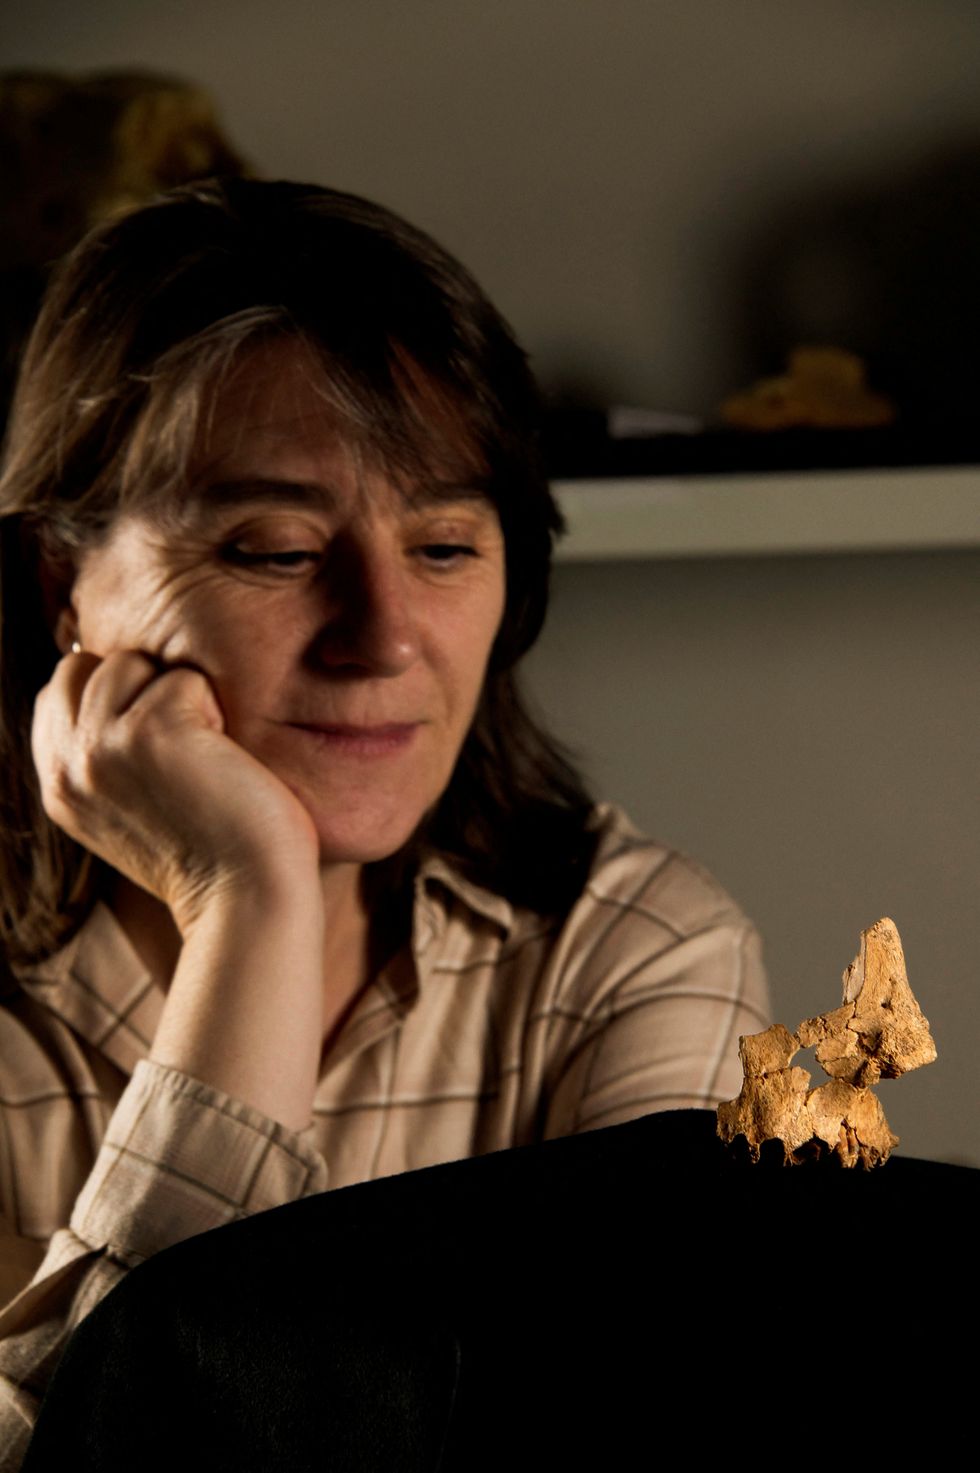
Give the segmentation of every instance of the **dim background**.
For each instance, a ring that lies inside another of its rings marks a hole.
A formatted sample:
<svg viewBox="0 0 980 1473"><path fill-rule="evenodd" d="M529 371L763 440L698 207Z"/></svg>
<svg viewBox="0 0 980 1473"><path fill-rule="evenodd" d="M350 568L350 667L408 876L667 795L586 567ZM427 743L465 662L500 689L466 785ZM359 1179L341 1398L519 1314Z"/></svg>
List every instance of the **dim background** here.
<svg viewBox="0 0 980 1473"><path fill-rule="evenodd" d="M169 0L33 0L0 20L0 65L71 71L152 68L203 84L213 95L231 139L259 172L332 184L382 201L433 233L469 265L517 330L549 394L561 404L632 404L711 415L724 395L779 367L794 342L831 341L864 353L882 385L934 421L972 419L978 388L978 240L980 236L980 6L966 0L540 0ZM911 980L938 1038L939 1063L880 1091L904 1152L980 1165L976 1077L980 854L977 767L980 553L911 551L880 555L631 560L558 566L551 622L528 667L533 696L582 761L600 795L621 802L640 825L708 864L756 920L766 942L775 1017L789 1025L839 1002L839 978L864 927L888 913L904 938Z"/></svg>

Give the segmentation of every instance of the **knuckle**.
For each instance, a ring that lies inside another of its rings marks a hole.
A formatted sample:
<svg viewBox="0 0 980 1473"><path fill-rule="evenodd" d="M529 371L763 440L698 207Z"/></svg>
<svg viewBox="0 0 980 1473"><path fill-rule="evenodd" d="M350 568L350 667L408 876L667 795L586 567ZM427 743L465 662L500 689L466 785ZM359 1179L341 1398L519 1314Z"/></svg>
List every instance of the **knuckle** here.
<svg viewBox="0 0 980 1473"><path fill-rule="evenodd" d="M169 697L198 699L208 687L208 683L202 672L191 667L180 666L167 671L160 679L161 687L165 687Z"/></svg>
<svg viewBox="0 0 980 1473"><path fill-rule="evenodd" d="M66 762L58 761L38 773L42 805L49 818L61 827L71 832L74 827L74 818L85 797L70 766Z"/></svg>
<svg viewBox="0 0 980 1473"><path fill-rule="evenodd" d="M41 783L47 799L61 810L71 809L80 795L77 783L68 765L64 763L58 763L49 775L46 783Z"/></svg>
<svg viewBox="0 0 980 1473"><path fill-rule="evenodd" d="M94 744L81 747L77 754L71 779L80 793L95 795L105 786L106 780L111 774L113 763L113 754L105 744Z"/></svg>
<svg viewBox="0 0 980 1473"><path fill-rule="evenodd" d="M100 664L104 672L109 675L119 672L141 673L145 671L153 671L156 667L154 662L149 656L138 650L128 649L119 649L110 651L101 659Z"/></svg>
<svg viewBox="0 0 980 1473"><path fill-rule="evenodd" d="M136 714L129 713L119 721L111 741L108 745L106 755L111 763L111 770L130 766L141 767L154 762L163 745L163 733L158 722L144 712Z"/></svg>

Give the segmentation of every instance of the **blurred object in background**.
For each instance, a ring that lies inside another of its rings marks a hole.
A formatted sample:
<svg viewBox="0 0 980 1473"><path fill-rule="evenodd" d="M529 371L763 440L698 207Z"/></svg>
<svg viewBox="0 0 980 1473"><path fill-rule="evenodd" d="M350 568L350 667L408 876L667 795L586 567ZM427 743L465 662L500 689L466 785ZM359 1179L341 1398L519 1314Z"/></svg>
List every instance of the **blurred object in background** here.
<svg viewBox="0 0 980 1473"><path fill-rule="evenodd" d="M940 146L920 147L888 171L855 171L851 177L809 180L804 174L778 210L769 213L743 243L733 331L743 361L756 365L760 376L772 371L795 343L834 343L861 356L871 382L896 405L902 427L945 435L968 430L975 436L977 348L980 314L980 137L956 135Z"/></svg>
<svg viewBox="0 0 980 1473"><path fill-rule="evenodd" d="M789 356L788 369L783 375L758 381L747 390L725 400L721 407L722 419L732 427L758 431L775 431L796 428L847 429L877 428L891 423L895 417L895 407L887 398L871 391L867 386L865 365L859 356L844 349L828 347L798 347Z"/></svg>
<svg viewBox="0 0 980 1473"><path fill-rule="evenodd" d="M107 72L74 77L39 71L0 72L0 425L5 421L20 354L31 328L51 267L98 221L173 186L211 175L248 172L242 157L224 135L208 94L192 84L147 72Z"/></svg>

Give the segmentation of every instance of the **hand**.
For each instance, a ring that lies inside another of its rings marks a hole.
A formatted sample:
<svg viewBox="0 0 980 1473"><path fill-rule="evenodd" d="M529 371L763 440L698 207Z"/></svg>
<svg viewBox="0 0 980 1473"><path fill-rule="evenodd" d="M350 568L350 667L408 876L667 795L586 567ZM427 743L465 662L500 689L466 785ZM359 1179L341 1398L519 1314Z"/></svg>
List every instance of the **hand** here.
<svg viewBox="0 0 980 1473"><path fill-rule="evenodd" d="M168 905L183 934L212 896L251 885L257 879L315 876L318 856L316 829L301 803L278 778L225 734L222 711L207 677L190 667L161 669L159 663L138 651L116 651L102 658L83 651L64 657L36 702L32 744L45 809L54 822L93 853Z"/></svg>

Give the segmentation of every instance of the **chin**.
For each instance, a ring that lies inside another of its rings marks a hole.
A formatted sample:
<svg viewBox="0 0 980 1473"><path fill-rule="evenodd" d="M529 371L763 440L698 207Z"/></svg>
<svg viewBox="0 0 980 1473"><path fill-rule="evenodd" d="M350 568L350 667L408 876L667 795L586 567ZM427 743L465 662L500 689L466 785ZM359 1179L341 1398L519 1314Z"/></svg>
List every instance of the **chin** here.
<svg viewBox="0 0 980 1473"><path fill-rule="evenodd" d="M339 825L335 822L317 825L320 843L320 865L343 864L371 864L390 858L399 853L410 841L421 823L421 817L414 816L410 818L377 826L357 824Z"/></svg>

